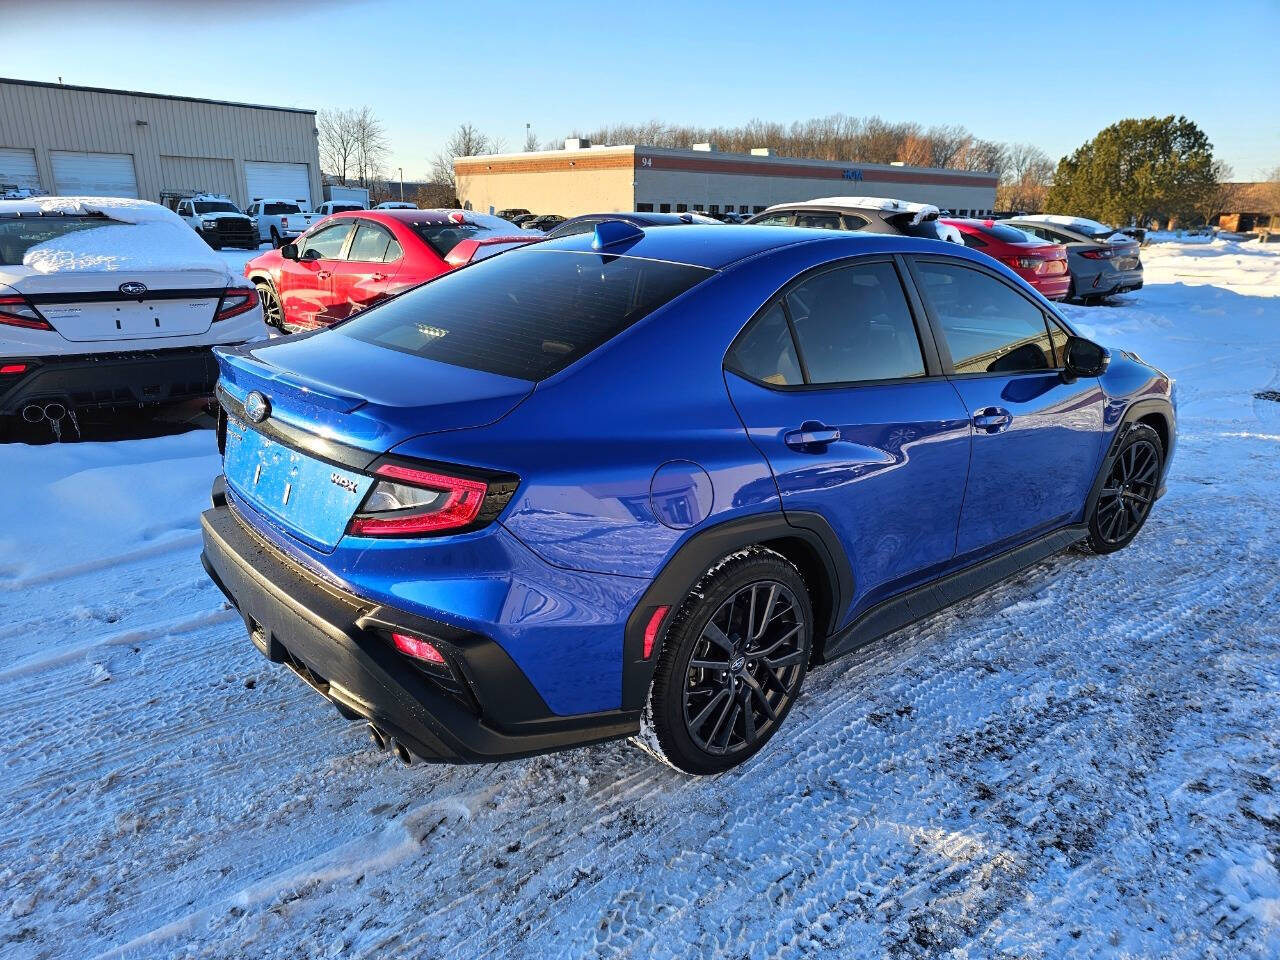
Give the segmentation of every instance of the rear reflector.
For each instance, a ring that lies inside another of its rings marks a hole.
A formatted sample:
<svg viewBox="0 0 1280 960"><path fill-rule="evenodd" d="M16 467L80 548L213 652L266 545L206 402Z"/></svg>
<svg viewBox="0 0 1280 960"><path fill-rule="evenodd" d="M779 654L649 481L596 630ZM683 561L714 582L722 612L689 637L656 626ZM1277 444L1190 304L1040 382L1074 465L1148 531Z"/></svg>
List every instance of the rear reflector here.
<svg viewBox="0 0 1280 960"><path fill-rule="evenodd" d="M24 373L29 369L29 365L22 363L10 364L0 365L0 375L14 375Z"/></svg>
<svg viewBox="0 0 1280 960"><path fill-rule="evenodd" d="M435 646L429 642L406 634L398 633L392 633L392 639L396 649L407 656L423 662L441 667L447 667L445 658Z"/></svg>
<svg viewBox="0 0 1280 960"><path fill-rule="evenodd" d="M652 653L659 632L665 617L670 609L670 605L662 605L655 609L646 626L643 639L643 649L642 654L644 659L649 659Z"/></svg>

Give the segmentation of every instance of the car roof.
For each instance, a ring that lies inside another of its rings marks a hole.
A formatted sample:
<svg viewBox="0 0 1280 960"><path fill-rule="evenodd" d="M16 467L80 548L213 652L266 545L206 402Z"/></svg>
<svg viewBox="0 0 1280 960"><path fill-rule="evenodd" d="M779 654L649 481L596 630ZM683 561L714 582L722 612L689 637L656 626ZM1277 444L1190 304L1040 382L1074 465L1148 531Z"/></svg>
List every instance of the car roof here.
<svg viewBox="0 0 1280 960"><path fill-rule="evenodd" d="M902 236L848 231L801 229L787 227L751 226L727 229L721 224L690 224L679 230L641 229L641 236L631 243L621 243L603 250L593 249L594 231L550 240L513 252L520 255L525 250L563 250L669 261L718 270L769 251L816 242L841 243L850 249L839 254L907 252L943 252L960 255L966 249L960 245Z"/></svg>
<svg viewBox="0 0 1280 960"><path fill-rule="evenodd" d="M629 211L627 212L594 213L578 215L569 219L565 223L576 223L586 221L619 220L640 226L679 225L701 222L692 218L706 215L691 213L672 213Z"/></svg>

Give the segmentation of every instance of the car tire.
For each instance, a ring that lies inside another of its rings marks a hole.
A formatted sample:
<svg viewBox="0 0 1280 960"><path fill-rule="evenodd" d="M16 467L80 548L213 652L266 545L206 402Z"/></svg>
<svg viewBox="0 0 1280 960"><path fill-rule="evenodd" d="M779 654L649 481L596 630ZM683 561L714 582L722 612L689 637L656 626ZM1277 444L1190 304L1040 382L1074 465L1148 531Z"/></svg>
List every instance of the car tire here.
<svg viewBox="0 0 1280 960"><path fill-rule="evenodd" d="M813 609L807 587L798 569L777 552L757 545L729 556L707 571L672 615L664 637L638 740L641 747L676 769L689 774L715 774L742 763L763 748L781 726L798 697L811 657L813 641Z"/></svg>
<svg viewBox="0 0 1280 960"><path fill-rule="evenodd" d="M1108 474L1088 522L1089 533L1082 545L1089 552L1097 554L1112 553L1128 545L1136 537L1148 518L1158 490L1163 467L1164 451L1159 435L1151 426L1139 423L1129 427L1107 469Z"/></svg>
<svg viewBox="0 0 1280 960"><path fill-rule="evenodd" d="M269 282L260 280L255 282L264 321L268 326L273 328L284 334L288 334L285 324L283 309L274 286Z"/></svg>
<svg viewBox="0 0 1280 960"><path fill-rule="evenodd" d="M277 230L273 226L270 230L270 241L273 249L279 249L282 245L281 237Z"/></svg>

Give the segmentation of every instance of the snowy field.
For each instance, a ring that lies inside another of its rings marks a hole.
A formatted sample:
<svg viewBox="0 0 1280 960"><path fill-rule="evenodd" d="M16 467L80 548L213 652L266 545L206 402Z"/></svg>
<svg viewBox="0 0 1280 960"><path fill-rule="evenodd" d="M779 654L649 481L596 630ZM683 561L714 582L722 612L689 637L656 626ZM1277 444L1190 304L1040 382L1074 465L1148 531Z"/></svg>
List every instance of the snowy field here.
<svg viewBox="0 0 1280 960"><path fill-rule="evenodd" d="M1280 949L1280 246L1160 242L1144 250L1148 287L1110 307L1067 309L1089 333L1162 366L1179 379L1181 438L1168 493L1132 548L1105 559L1065 553L984 595L813 673L783 732L751 763L714 779L685 779L623 742L499 766L405 768L372 748L360 724L348 724L290 673L261 659L200 568L197 518L219 464L209 431L139 441L2 447L0 451L0 957L763 957L1278 957Z"/></svg>

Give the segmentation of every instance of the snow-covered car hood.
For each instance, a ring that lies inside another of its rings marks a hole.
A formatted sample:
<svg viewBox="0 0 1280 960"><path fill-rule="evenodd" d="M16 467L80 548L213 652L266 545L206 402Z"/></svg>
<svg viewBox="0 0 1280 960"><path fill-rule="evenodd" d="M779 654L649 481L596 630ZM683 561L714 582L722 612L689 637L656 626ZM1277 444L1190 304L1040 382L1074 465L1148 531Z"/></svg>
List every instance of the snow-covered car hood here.
<svg viewBox="0 0 1280 960"><path fill-rule="evenodd" d="M228 282L234 279L226 264L183 220L163 206L145 201L111 198L45 197L0 202L0 214L103 216L102 226L66 234L28 248L21 266L0 267L0 282L13 283L12 279L35 274L126 272L130 274L188 272L216 275Z"/></svg>

